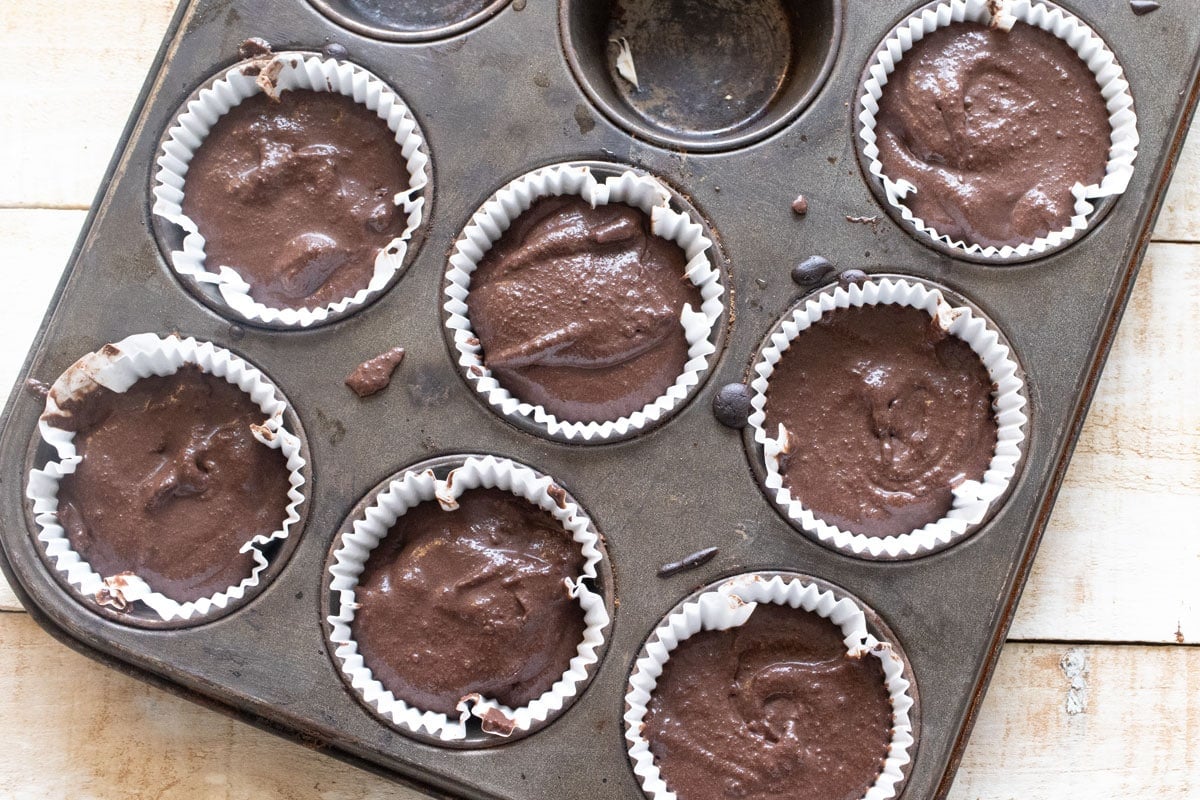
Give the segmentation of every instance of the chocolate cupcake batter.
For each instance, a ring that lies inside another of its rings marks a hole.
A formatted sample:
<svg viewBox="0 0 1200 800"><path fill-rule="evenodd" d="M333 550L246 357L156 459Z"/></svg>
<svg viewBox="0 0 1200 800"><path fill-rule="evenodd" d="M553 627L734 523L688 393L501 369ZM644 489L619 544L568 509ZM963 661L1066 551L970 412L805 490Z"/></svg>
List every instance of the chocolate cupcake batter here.
<svg viewBox="0 0 1200 800"><path fill-rule="evenodd" d="M287 89L276 102L264 94L253 95L219 119L194 155L187 172L182 208L205 238L206 267L215 273L222 265L234 268L249 285L253 299L275 308L314 308L336 302L366 288L374 272L376 257L406 227L406 219L393 197L410 187L405 163L393 132L372 110L339 93Z"/></svg>
<svg viewBox="0 0 1200 800"><path fill-rule="evenodd" d="M643 732L667 785L682 800L789 800L800 797L816 800L859 800L880 776L891 739L892 708L881 664L876 657L849 658L838 626L815 614L775 604L759 604L746 624L723 631L703 631L681 642L666 664L648 703Z"/></svg>
<svg viewBox="0 0 1200 800"><path fill-rule="evenodd" d="M678 244L651 234L649 217L639 209L616 203L594 207L577 195L543 198L517 219L485 256L472 276L467 302L472 328L482 344L484 362L504 387L522 401L543 406L559 419L578 422L615 420L639 410L665 393L683 371L689 352L680 317L685 303L698 311L702 302L699 289L684 276L686 256Z"/></svg>
<svg viewBox="0 0 1200 800"><path fill-rule="evenodd" d="M178 602L194 601L240 583L253 572L254 556L238 550L257 535L268 535L284 526L290 484L285 455L253 438L250 425L262 424L265 415L240 388L188 364L170 376L142 378L122 394L100 387L64 404L63 413L49 420L56 427L76 432L74 442L82 462L60 482L58 518L74 548L102 578L129 572L142 578L151 588Z"/></svg>
<svg viewBox="0 0 1200 800"><path fill-rule="evenodd" d="M994 454L998 431L992 410L992 383L980 359L963 340L948 334L925 312L896 304L834 310L797 336L774 369L767 391L766 431L774 437L781 422L789 432L790 452L779 459L784 486L817 517L844 530L875 537L904 534L943 517L953 504L952 489L965 480L981 480Z"/></svg>
<svg viewBox="0 0 1200 800"><path fill-rule="evenodd" d="M984 246L1014 246L1067 227L1074 212L1073 185L1098 183L1105 174L1111 131L1105 102L1094 75L1067 42L1034 26L1019 22L1008 33L975 23L959 23L932 32L905 54L882 92L876 128L883 172L893 181L906 180L918 188L903 201L915 215L939 233Z"/></svg>
<svg viewBox="0 0 1200 800"><path fill-rule="evenodd" d="M425 502L403 514L370 556L359 581L352 631L365 662L385 688L415 708L457 716L456 705L466 695L476 693L514 708L526 705L544 693L563 676L583 639L585 624L582 606L568 595L564 580L580 576L584 562L580 548L552 516L525 500L499 489L473 489L461 495L457 511L444 512L436 502Z"/></svg>

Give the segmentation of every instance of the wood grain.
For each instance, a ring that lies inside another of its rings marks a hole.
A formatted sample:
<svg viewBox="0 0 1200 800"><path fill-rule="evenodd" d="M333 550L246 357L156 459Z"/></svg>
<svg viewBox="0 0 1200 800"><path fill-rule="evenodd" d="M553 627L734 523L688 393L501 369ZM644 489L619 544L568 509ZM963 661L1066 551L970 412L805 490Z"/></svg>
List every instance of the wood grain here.
<svg viewBox="0 0 1200 800"><path fill-rule="evenodd" d="M956 781L950 800L1063 800L1067 798L1154 798L1158 800L1190 800L1200 786L1200 751L1194 746L1200 736L1200 699L1194 689L1200 679L1200 647L1082 646L1012 644L1005 648Z"/></svg>
<svg viewBox="0 0 1200 800"><path fill-rule="evenodd" d="M1200 604L1195 587L1200 568L1200 405L1200 360L1195 347L1200 338L1200 317L1196 313L1196 298L1200 296L1200 245L1153 244L1138 278L1020 606L1010 636L1019 639L1152 642L1200 641Z"/></svg>
<svg viewBox="0 0 1200 800"><path fill-rule="evenodd" d="M324 800L417 799L419 795L380 778L148 687L77 655L46 637L25 614L0 614L0 647L5 654L6 669L0 672L0 709L10 731L0 762L0 796L19 800L59 796L95 800L246 800L316 798ZM951 798L955 800L1060 800L1073 790L1093 798L1154 797L1158 800L1186 800L1200 783L1200 698L1190 688L1200 683L1200 647L1124 647L1011 644L1004 651ZM1076 666L1068 672L1061 663L1067 655ZM1068 698L1076 701L1068 714Z"/></svg>

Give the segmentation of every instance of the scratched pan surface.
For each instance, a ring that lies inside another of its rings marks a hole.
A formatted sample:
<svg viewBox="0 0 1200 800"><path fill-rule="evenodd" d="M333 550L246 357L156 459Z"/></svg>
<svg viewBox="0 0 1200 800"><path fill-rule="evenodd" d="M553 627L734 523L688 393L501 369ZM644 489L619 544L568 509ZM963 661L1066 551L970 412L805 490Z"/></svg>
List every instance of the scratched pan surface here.
<svg viewBox="0 0 1200 800"><path fill-rule="evenodd" d="M27 467L47 455L31 445L41 402L25 391L12 392L0 434L0 523L6 572L41 625L69 644L130 673L429 790L473 798L630 798L640 792L625 755L621 718L626 677L641 644L660 617L696 587L744 568L793 570L837 583L875 609L904 645L920 687L922 734L905 797L930 798L947 792L1148 237L1195 101L1199 29L1184 2L1136 19L1125 0L1073 0L1065 5L1098 29L1121 60L1134 93L1142 142L1133 184L1099 226L1075 245L1047 258L1018 266L992 267L955 260L915 242L881 209L859 173L851 118L859 76L874 45L916 3L828 2L840 46L818 64L776 40L771 60L832 73L805 109L805 88L781 84L747 128L724 132L724 152L684 155L613 125L624 89L581 89L570 64L597 62L581 43L567 59L553 0L530 0L502 8L469 31L434 43L395 42L353 34L303 0L196 0L181 7L22 376L51 381L79 355L138 331L178 331L230 347L270 373L291 401L309 437L312 459L311 510L291 559L261 596L217 622L177 631L140 630L105 619L75 601L48 571L32 539L33 522L23 492ZM975 536L932 557L897 563L854 561L810 542L780 517L758 489L738 432L721 427L710 413L712 394L724 383L741 380L763 335L800 294L787 275L794 261L818 252L845 268L910 273L949 287L981 306L1011 339L1028 379L1032 407L1026 463L1007 502ZM415 741L383 725L349 694L327 653L320 610L326 554L346 514L377 481L408 464L455 451L508 455L558 478L586 507L609 544L618 604L607 654L586 694L550 727L516 742L479 751L450 750ZM499 420L460 378L441 331L441 286L446 253L467 217L497 186L535 166L566 160L608 160L647 168L685 193L710 222L730 263L735 319L710 379L689 405L668 423L631 442L587 449L543 440ZM212 73L236 61L239 42L260 35L280 48L318 49L330 38L347 46L351 58L391 83L409 103L428 139L436 175L430 227L410 269L384 297L356 315L313 331L282 332L235 325L189 295L169 270L151 233L148 192L156 146L183 99ZM387 392L360 402L341 383L356 363L399 343L408 357ZM722 548L714 562L668 579L655 577L658 565L709 545ZM694 118L668 105L634 110L673 136L686 139ZM604 23L567 16L578 36L607 36ZM794 219L788 204L799 191L811 199L807 219ZM875 224L847 223L846 216L879 217ZM756 126L771 137L745 145ZM637 37L635 16L618 19Z"/></svg>

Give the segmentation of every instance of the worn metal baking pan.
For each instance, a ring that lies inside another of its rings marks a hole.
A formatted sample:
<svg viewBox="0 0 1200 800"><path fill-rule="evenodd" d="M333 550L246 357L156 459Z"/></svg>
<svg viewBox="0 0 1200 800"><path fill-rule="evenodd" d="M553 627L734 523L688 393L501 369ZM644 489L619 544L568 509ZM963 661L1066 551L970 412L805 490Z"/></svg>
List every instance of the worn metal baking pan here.
<svg viewBox="0 0 1200 800"><path fill-rule="evenodd" d="M268 372L291 400L309 438L312 458L311 508L291 559L264 591L244 608L209 624L172 631L140 630L102 617L71 598L40 558L23 489L28 468L46 458L34 431L42 402L24 390L11 393L0 434L0 533L6 573L38 622L72 647L154 683L426 789L470 798L630 798L640 792L626 758L621 718L627 673L643 641L660 617L696 587L744 569L794 570L839 584L877 611L908 653L921 697L921 735L905 798L941 797L948 791L1149 236L1196 101L1200 29L1183 3L1135 18L1125 0L1074 0L1063 4L1098 29L1121 60L1136 101L1142 142L1133 184L1102 221L1075 244L1044 259L1001 268L955 260L917 242L890 220L873 197L857 165L852 114L862 67L881 37L915 6L856 0L828 3L835 46L824 81L807 108L780 111L782 127L751 144L735 133L718 153L687 153L630 136L595 105L572 69L588 61L562 44L602 30L549 0L516 1L465 33L423 44L375 40L345 30L304 0L197 0L183 4L172 25L22 375L51 381L81 354L136 331L181 332L231 348ZM513 457L559 479L587 507L609 547L618 603L607 654L587 692L557 722L519 741L483 750L450 750L415 741L384 725L349 694L327 652L321 611L325 557L346 515L380 479L411 463L454 452L486 452ZM742 379L759 340L800 294L787 275L797 258L822 253L843 268L909 273L949 287L978 304L1009 337L1027 377L1031 404L1025 465L1005 503L978 534L936 555L902 562L856 561L812 543L778 515L757 486L740 435L717 424L709 407L717 386ZM730 264L734 321L706 385L675 418L639 438L599 448L552 442L517 429L495 416L461 379L442 336L440 307L446 252L469 216L495 188L532 167L571 159L636 164L675 185L709 221ZM248 36L262 36L281 49L319 49L328 39L343 43L352 59L391 83L408 102L427 136L436 178L430 228L407 273L381 299L347 319L306 332L281 332L232 323L187 293L165 262L151 232L148 187L159 138L193 88L237 59L237 45ZM388 392L360 402L341 383L357 362L399 343L408 357ZM722 548L714 562L668 579L656 577L657 565L709 545ZM799 221L788 206L798 191L809 197L811 211Z"/></svg>

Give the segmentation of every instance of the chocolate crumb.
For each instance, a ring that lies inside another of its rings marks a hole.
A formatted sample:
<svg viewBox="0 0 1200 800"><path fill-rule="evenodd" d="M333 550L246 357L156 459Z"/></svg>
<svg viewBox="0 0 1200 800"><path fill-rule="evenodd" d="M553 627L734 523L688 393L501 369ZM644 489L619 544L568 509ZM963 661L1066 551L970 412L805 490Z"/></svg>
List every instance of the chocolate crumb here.
<svg viewBox="0 0 1200 800"><path fill-rule="evenodd" d="M759 289L763 289L767 288L768 283L765 279L759 278L755 278L755 282Z"/></svg>
<svg viewBox="0 0 1200 800"><path fill-rule="evenodd" d="M120 593L115 593L107 587L103 587L94 594L94 599L99 605L111 607L118 612L125 612L128 608L128 603Z"/></svg>
<svg viewBox="0 0 1200 800"><path fill-rule="evenodd" d="M512 5L513 10L519 12L525 9L527 4L526 0L513 0Z"/></svg>
<svg viewBox="0 0 1200 800"><path fill-rule="evenodd" d="M337 42L329 42L323 46L321 52L327 58L337 60L344 60L348 58L349 54L347 48L343 45Z"/></svg>
<svg viewBox="0 0 1200 800"><path fill-rule="evenodd" d="M678 561L665 564L659 569L657 575L661 578L671 577L681 572L696 568L709 562L720 552L718 547L709 547L693 553Z"/></svg>
<svg viewBox="0 0 1200 800"><path fill-rule="evenodd" d="M795 198L791 205L792 211L799 216L803 216L807 214L808 208L808 201L802 193Z"/></svg>
<svg viewBox="0 0 1200 800"><path fill-rule="evenodd" d="M824 282L835 272L835 268L829 260L821 256L810 256L799 263L792 269L791 276L793 281L801 287L810 288Z"/></svg>
<svg viewBox="0 0 1200 800"><path fill-rule="evenodd" d="M488 708L484 713L481 722L481 727L483 732L508 737L516 728L516 723L502 712L493 708Z"/></svg>
<svg viewBox="0 0 1200 800"><path fill-rule="evenodd" d="M25 382L24 387L30 394L39 399L45 399L49 393L50 385L42 381L32 378L28 378Z"/></svg>
<svg viewBox="0 0 1200 800"><path fill-rule="evenodd" d="M566 490L556 484L550 484L546 490L549 495L560 509L565 509L567 504L566 494Z"/></svg>
<svg viewBox="0 0 1200 800"><path fill-rule="evenodd" d="M245 330L243 326L236 324L231 324L229 330L230 337L235 341L240 341L245 335Z"/></svg>
<svg viewBox="0 0 1200 800"><path fill-rule="evenodd" d="M720 423L734 429L740 429L745 427L751 411L751 389L744 383L730 383L721 388L714 397L713 404L713 412Z"/></svg>
<svg viewBox="0 0 1200 800"><path fill-rule="evenodd" d="M852 285L857 284L861 284L868 280L868 276L863 270L855 269L848 269L839 274L838 279L839 284L844 288L848 289Z"/></svg>
<svg viewBox="0 0 1200 800"><path fill-rule="evenodd" d="M278 77L284 66L283 60L272 60L257 74L256 83L269 100L276 103L280 102L281 96L277 82Z"/></svg>
<svg viewBox="0 0 1200 800"><path fill-rule="evenodd" d="M369 396L381 391L389 385L393 372L401 363L405 355L405 350L401 347L395 347L385 352L364 362L357 367L345 380L345 384L361 398Z"/></svg>
<svg viewBox="0 0 1200 800"><path fill-rule="evenodd" d="M1161 7L1159 2L1152 0L1130 0L1130 5L1131 9L1135 15L1140 16L1150 13L1157 10Z"/></svg>
<svg viewBox="0 0 1200 800"><path fill-rule="evenodd" d="M238 52L242 59L247 59L256 58L272 54L272 47L266 40L258 37L251 37L243 41L238 48Z"/></svg>

